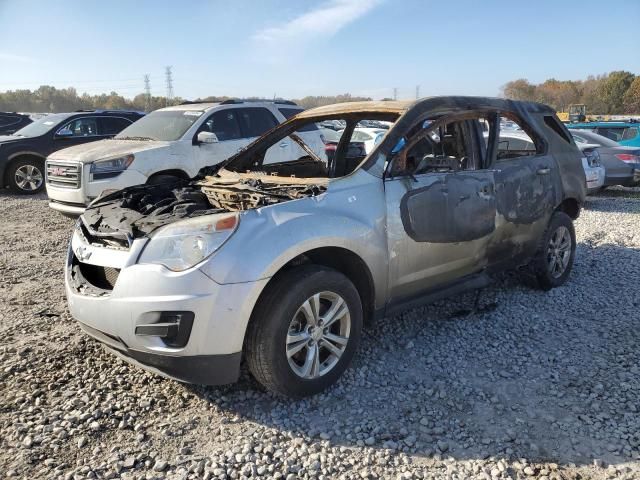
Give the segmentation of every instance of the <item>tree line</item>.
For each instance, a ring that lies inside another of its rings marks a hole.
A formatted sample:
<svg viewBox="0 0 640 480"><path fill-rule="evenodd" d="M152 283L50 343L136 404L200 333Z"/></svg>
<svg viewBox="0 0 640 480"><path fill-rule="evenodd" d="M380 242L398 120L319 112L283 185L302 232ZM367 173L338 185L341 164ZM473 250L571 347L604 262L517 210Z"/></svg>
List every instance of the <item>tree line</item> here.
<svg viewBox="0 0 640 480"><path fill-rule="evenodd" d="M114 91L108 94L91 95L87 93L79 94L76 89L72 87L60 89L50 86L42 86L35 90L17 90L0 92L0 111L37 112L68 112L83 109L88 110L93 109L151 111L171 105L178 105L186 100L178 97L168 100L162 96L148 96L143 93L137 95L131 99L126 98ZM353 96L348 93L334 96L308 96L294 101L305 108L350 101L371 100L371 98ZM192 101L219 102L233 98L228 96L211 96L203 98L197 98ZM255 96L249 99L257 99Z"/></svg>
<svg viewBox="0 0 640 480"><path fill-rule="evenodd" d="M513 99L535 101L547 104L559 111L566 111L570 104L585 104L589 114L640 114L640 77L628 71L615 71L602 75L590 76L585 80L565 80L549 79L539 84L534 84L523 78L511 81L502 87L502 96ZM184 102L184 98L174 98L168 101L164 96L149 96L141 93L130 99L115 92L92 95L86 93L80 94L72 87L60 89L44 85L35 90L17 90L0 92L0 111L45 112L65 112L83 109L125 109L143 111L150 111L170 105L174 105ZM372 98L355 96L346 93L332 96L308 96L293 101L306 108L351 101L370 100ZM193 100L216 102L227 100L233 97L225 96L210 96Z"/></svg>
<svg viewBox="0 0 640 480"><path fill-rule="evenodd" d="M595 76L590 76L585 80L558 80L551 78L539 84L533 84L523 78L508 82L502 88L502 93L504 97L517 100L536 101L550 105L558 111L565 112L570 104L586 104L587 114L640 114L640 77L626 71L614 71L606 74Z"/></svg>

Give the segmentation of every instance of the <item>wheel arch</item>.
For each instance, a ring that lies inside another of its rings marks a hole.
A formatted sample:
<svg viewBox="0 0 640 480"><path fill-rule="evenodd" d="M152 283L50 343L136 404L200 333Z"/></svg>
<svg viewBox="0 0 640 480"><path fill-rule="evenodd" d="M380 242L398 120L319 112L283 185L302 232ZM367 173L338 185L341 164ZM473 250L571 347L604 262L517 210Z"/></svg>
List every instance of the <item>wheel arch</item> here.
<svg viewBox="0 0 640 480"><path fill-rule="evenodd" d="M263 290L261 296L268 290L270 285L279 278L282 273L299 266L311 264L331 268L343 274L353 283L361 298L363 311L363 317L365 325L371 324L375 317L375 285L372 274L366 263L358 254L344 247L329 246L310 249L297 255L282 265L271 278Z"/></svg>
<svg viewBox="0 0 640 480"><path fill-rule="evenodd" d="M9 180L8 175L10 170L13 163L20 160L24 158L34 158L40 161L44 162L47 158L37 152L31 151L18 151L20 152L15 152L8 156L7 161L2 165L2 169L0 172L2 181L4 186L9 185ZM46 173L42 171L43 175Z"/></svg>
<svg viewBox="0 0 640 480"><path fill-rule="evenodd" d="M566 213L572 220L576 220L579 217L580 213L581 206L580 202L576 199L572 197L568 197L563 200L558 206L555 210Z"/></svg>
<svg viewBox="0 0 640 480"><path fill-rule="evenodd" d="M191 177L183 170L179 169L168 169L166 170L162 170L155 172L148 176L148 180L154 177L162 175L172 176L180 178L186 180L190 180Z"/></svg>

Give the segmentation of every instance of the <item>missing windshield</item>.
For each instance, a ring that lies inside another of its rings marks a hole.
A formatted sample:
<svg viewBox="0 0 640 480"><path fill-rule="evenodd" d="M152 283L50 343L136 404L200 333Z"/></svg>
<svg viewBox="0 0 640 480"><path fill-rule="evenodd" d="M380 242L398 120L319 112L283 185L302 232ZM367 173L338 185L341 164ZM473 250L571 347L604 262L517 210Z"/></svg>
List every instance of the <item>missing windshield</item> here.
<svg viewBox="0 0 640 480"><path fill-rule="evenodd" d="M232 172L245 173L252 172L280 177L311 178L336 178L347 175L355 170L382 140L399 115L395 114L373 115L363 112L362 114L354 113L341 116L336 115L294 119L273 130L224 164L224 168ZM215 169L209 169L204 175L214 173Z"/></svg>

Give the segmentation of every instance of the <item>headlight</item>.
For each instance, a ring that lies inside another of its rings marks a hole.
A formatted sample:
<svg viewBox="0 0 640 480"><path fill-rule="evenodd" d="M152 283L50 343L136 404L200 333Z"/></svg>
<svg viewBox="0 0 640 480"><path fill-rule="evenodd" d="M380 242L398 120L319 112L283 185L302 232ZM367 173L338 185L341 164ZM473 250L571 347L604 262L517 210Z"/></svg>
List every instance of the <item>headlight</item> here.
<svg viewBox="0 0 640 480"><path fill-rule="evenodd" d="M118 175L129 167L135 158L133 154L130 154L119 157L97 161L91 164L90 171L93 180L96 180L114 177Z"/></svg>
<svg viewBox="0 0 640 480"><path fill-rule="evenodd" d="M145 247L139 259L138 264L160 264L174 271L182 271L194 266L210 256L224 244L236 229L239 222L239 216L235 214L214 214L176 222L160 228L151 238Z"/></svg>

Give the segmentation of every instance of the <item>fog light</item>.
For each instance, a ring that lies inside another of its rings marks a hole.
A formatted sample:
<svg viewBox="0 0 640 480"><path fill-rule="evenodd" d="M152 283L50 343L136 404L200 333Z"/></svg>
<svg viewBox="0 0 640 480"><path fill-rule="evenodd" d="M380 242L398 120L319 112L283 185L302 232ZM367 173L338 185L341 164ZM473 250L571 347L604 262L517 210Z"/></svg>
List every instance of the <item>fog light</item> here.
<svg viewBox="0 0 640 480"><path fill-rule="evenodd" d="M176 348L184 347L188 342L193 324L194 316L194 312L167 311L169 312L160 312L160 316L156 322L148 324L137 325L135 329L135 334L139 336L149 336L161 338L165 345Z"/></svg>

